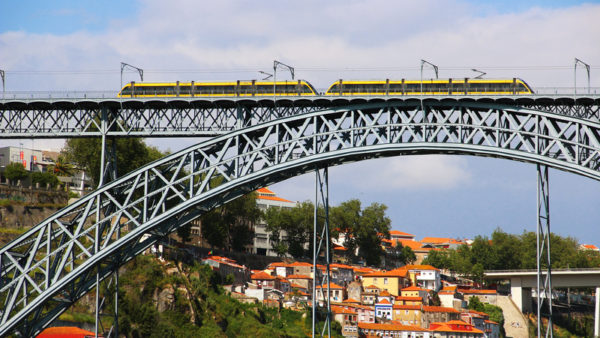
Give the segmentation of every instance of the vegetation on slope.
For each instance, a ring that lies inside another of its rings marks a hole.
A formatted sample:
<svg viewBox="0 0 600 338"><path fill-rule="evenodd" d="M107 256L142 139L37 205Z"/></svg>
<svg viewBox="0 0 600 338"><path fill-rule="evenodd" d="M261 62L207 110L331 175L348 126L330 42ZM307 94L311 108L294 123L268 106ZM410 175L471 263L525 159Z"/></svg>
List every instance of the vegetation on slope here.
<svg viewBox="0 0 600 338"><path fill-rule="evenodd" d="M197 264L192 266L180 265L176 270L172 265L168 270L170 274L165 273L166 267L155 259L148 256L139 256L127 265L127 271L120 276L119 309L119 332L129 337L234 337L238 336L277 337L303 337L310 333L310 314L284 309L267 307L260 304L243 304L229 296L220 285L220 277L206 265ZM174 299L170 307L162 311L158 310L156 295L166 289L174 289ZM107 309L113 308L113 304L107 304Z"/></svg>

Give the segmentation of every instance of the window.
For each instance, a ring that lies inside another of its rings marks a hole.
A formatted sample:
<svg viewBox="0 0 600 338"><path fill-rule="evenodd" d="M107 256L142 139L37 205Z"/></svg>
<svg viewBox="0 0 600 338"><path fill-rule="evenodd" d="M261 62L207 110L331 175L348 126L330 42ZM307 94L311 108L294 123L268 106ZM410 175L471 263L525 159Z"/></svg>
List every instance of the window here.
<svg viewBox="0 0 600 338"><path fill-rule="evenodd" d="M384 284L388 284L388 278L384 278Z"/></svg>

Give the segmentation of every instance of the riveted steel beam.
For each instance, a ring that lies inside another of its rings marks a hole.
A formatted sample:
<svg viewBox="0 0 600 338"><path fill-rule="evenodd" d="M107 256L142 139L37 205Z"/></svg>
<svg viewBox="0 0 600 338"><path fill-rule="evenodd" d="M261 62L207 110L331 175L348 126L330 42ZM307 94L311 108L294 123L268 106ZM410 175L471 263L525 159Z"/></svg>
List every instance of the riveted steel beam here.
<svg viewBox="0 0 600 338"><path fill-rule="evenodd" d="M261 187L321 168L373 158L417 154L461 154L503 158L543 165L600 180L600 124L593 121L498 104L473 102L423 102L427 109L422 110L420 101L396 101L343 107L288 117L241 129L211 139L159 160L106 184L40 223L0 250L0 336L14 331L32 337L97 284L96 271L102 280L118 267L131 259L165 235L188 223L211 209Z"/></svg>

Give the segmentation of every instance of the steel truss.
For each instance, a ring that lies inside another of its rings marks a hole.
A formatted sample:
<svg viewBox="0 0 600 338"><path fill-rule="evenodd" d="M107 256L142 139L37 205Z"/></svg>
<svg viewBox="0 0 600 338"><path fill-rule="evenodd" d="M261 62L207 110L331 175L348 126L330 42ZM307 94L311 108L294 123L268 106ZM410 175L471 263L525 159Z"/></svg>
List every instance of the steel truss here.
<svg viewBox="0 0 600 338"><path fill-rule="evenodd" d="M55 319L73 303L97 285L96 272L101 280L164 236L193 220L209 210L254 190L320 168L354 161L407 154L464 154L504 158L540 164L600 180L600 124L592 121L502 105L477 103L433 104L426 102L422 111L420 101L357 105L279 119L219 136L163 158L103 186L45 220L0 250L0 336L16 331L24 336L33 336Z"/></svg>
<svg viewBox="0 0 600 338"><path fill-rule="evenodd" d="M331 337L331 324L330 279L330 267L331 261L330 252L329 196L328 181L328 167L322 169L316 168L315 189L315 193L313 237L313 273L312 304L312 338L317 334L317 324L318 320L317 315L318 308L325 308L326 317L323 329L320 335L323 337L326 329L329 337ZM321 253L324 253L326 272L321 277L318 262ZM322 228L319 234L319 204L323 207L324 212ZM319 285L323 299L324 306L320 306L317 289ZM325 295L325 287L327 291Z"/></svg>
<svg viewBox="0 0 600 338"><path fill-rule="evenodd" d="M533 95L523 96L441 96L409 96L343 96L288 97L275 100L268 97L251 100L247 98L225 97L207 99L172 97L174 98L124 99L56 99L6 100L0 101L0 138L42 138L97 137L102 136L100 124L103 118L107 118L108 136L123 137L131 136L146 137L169 137L212 136L224 134L233 130L255 125L279 118L355 104L377 103L386 102L391 105L406 104L423 101L428 104L444 104L468 106L474 102L489 104L494 103L598 121L600 120L600 96L558 96L554 97Z"/></svg>
<svg viewBox="0 0 600 338"><path fill-rule="evenodd" d="M548 323L545 334L546 337L553 337L552 322L552 296L550 244L551 240L550 223L549 187L548 172L548 166L537 164L537 194L538 198L537 213L538 221L537 225L536 238L537 290L536 289L537 301L537 336L541 338L542 326L542 318L543 304L547 302L547 309ZM543 265L545 265L545 274L542 273L543 269Z"/></svg>

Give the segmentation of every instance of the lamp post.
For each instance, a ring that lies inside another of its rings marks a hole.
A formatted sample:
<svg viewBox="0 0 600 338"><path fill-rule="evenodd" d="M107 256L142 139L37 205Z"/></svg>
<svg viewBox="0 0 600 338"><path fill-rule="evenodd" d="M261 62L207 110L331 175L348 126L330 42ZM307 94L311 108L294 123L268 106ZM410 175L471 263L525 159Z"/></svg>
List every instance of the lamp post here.
<svg viewBox="0 0 600 338"><path fill-rule="evenodd" d="M273 99L275 103L276 97L276 73L278 68L281 68L289 70L291 74L292 80L294 80L294 68L288 65L283 63L276 60L274 60L273 65L274 72L273 75L274 82L273 87L273 93L274 97Z"/></svg>
<svg viewBox="0 0 600 338"><path fill-rule="evenodd" d="M581 64L586 68L588 80L588 93L589 95L591 91L590 84L590 65L577 58L575 58L574 65L574 91L575 95L577 93L576 90L577 86L576 77L577 64Z"/></svg>
<svg viewBox="0 0 600 338"><path fill-rule="evenodd" d="M420 83L421 95L423 95L423 69L424 65L428 65L432 67L434 69L436 77L437 80L438 78L438 66L435 65L425 60L421 59L420 74Z"/></svg>
<svg viewBox="0 0 600 338"><path fill-rule="evenodd" d="M475 79L480 79L485 75L488 73L481 71L477 69L471 69L472 71L480 73L480 74L475 77Z"/></svg>

